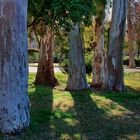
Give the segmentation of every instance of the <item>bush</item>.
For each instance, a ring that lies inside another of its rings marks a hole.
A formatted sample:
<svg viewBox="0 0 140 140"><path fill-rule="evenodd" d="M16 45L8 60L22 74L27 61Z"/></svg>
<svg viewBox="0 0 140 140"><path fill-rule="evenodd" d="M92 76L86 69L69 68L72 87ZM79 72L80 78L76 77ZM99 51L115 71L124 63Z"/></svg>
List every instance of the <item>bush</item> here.
<svg viewBox="0 0 140 140"><path fill-rule="evenodd" d="M28 62L31 63L38 63L39 59L39 50L37 49L29 49L28 52Z"/></svg>
<svg viewBox="0 0 140 140"><path fill-rule="evenodd" d="M64 59L63 61L59 62L61 70L63 71L61 72L68 73L68 71L69 59Z"/></svg>
<svg viewBox="0 0 140 140"><path fill-rule="evenodd" d="M135 61L136 65L136 67L140 67L140 59L136 59Z"/></svg>
<svg viewBox="0 0 140 140"><path fill-rule="evenodd" d="M86 73L89 74L92 72L92 66L93 54L89 53L88 52L85 56L85 61L86 69ZM67 73L68 73L69 59L65 59L59 63L61 68L62 72Z"/></svg>
<svg viewBox="0 0 140 140"><path fill-rule="evenodd" d="M53 58L54 56L54 63L59 63L60 59L60 55L55 53L54 52Z"/></svg>
<svg viewBox="0 0 140 140"><path fill-rule="evenodd" d="M124 58L123 63L124 65L129 66L129 58L127 57L128 58ZM135 61L136 67L140 67L140 59L136 58L135 57Z"/></svg>
<svg viewBox="0 0 140 140"><path fill-rule="evenodd" d="M93 55L90 51L90 53L87 53L85 56L85 61L86 69L86 73L89 74L92 72L92 67L93 59Z"/></svg>

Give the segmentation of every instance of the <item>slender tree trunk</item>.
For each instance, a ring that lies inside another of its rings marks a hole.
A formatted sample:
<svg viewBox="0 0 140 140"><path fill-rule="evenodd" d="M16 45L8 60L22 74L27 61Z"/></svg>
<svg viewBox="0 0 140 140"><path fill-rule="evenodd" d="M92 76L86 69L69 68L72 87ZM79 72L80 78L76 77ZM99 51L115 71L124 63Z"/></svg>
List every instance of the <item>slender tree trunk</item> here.
<svg viewBox="0 0 140 140"><path fill-rule="evenodd" d="M24 129L29 126L30 119L29 110L29 100L27 91L28 83L28 62L27 58L28 58L27 36L26 28L27 26L27 0L1 0L0 3L0 131L3 133L16 133L20 132Z"/></svg>
<svg viewBox="0 0 140 140"><path fill-rule="evenodd" d="M86 89L88 87L86 79L86 70L84 58L84 45L83 38L80 33L80 27L78 25L74 25L72 30L71 31L69 35L69 75L68 79L67 88L69 90L79 90Z"/></svg>
<svg viewBox="0 0 140 140"><path fill-rule="evenodd" d="M125 29L126 21L127 9L127 5L128 1L126 0L114 0L113 3L113 9L112 20L110 32L110 40L108 56L108 86L109 90L112 90L121 91L125 90L124 79L123 62L123 49L124 43Z"/></svg>
<svg viewBox="0 0 140 140"><path fill-rule="evenodd" d="M58 85L57 79L55 78L53 62L53 52L54 40L54 36L53 31L49 28L47 28L47 32L41 39L41 44L39 52L40 57L39 61L37 74L36 77L35 84L40 85L45 85L54 86Z"/></svg>
<svg viewBox="0 0 140 140"><path fill-rule="evenodd" d="M94 49L94 59L93 63L94 61L93 68L93 77L91 85L92 87L97 88L104 89L106 84L107 76L107 57L106 52L104 46L104 28L105 10L102 15L96 18L95 33L95 39L96 45Z"/></svg>
<svg viewBox="0 0 140 140"><path fill-rule="evenodd" d="M134 51L134 35L135 35L134 31L133 27L134 29L132 21L132 11L131 0L128 0L128 11L127 22L128 32L128 36L129 50L129 66L130 68L134 68L135 66Z"/></svg>

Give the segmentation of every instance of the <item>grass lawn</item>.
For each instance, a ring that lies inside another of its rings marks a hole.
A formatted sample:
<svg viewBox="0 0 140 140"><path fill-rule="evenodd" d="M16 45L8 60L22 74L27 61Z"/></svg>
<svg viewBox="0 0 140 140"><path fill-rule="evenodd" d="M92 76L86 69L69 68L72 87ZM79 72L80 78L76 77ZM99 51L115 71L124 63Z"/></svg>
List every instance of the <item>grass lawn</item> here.
<svg viewBox="0 0 140 140"><path fill-rule="evenodd" d="M61 73L57 73L56 77L58 78L60 85L54 89L49 87L41 86L34 86L33 82L35 78L35 74L29 74L29 91L31 111L31 125L29 129L23 134L18 136L4 137L4 139L25 140L140 140L140 73L129 73L125 74L125 80L127 87L127 92L122 93L108 92L96 92L88 90L73 92L63 91L67 80L67 76Z"/></svg>

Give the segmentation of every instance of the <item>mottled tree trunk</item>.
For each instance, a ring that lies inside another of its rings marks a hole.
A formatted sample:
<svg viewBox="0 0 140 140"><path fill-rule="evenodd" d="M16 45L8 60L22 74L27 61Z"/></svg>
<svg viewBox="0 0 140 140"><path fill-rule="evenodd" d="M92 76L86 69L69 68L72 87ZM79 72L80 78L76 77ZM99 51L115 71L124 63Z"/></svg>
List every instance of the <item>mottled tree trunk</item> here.
<svg viewBox="0 0 140 140"><path fill-rule="evenodd" d="M84 57L84 45L83 38L80 32L80 27L78 25L74 25L69 35L69 75L68 79L67 88L69 90L79 90L86 89L88 87L86 79L86 71Z"/></svg>
<svg viewBox="0 0 140 140"><path fill-rule="evenodd" d="M140 43L137 42L137 57L139 60L140 56ZM140 29L136 35L136 40L139 41L140 41Z"/></svg>
<svg viewBox="0 0 140 140"><path fill-rule="evenodd" d="M27 58L28 58L27 36L26 28L27 26L27 0L1 0L0 3L0 131L3 133L16 133L20 132L24 129L29 126L30 119L29 110L29 100L27 91L28 85L28 62Z"/></svg>
<svg viewBox="0 0 140 140"><path fill-rule="evenodd" d="M53 59L53 52L54 40L54 36L53 31L49 28L47 28L47 30L46 34L42 36L41 41L41 43L39 53L40 58L39 60L38 69L36 77L35 84L39 85L43 85L54 86L58 85L57 79L55 78L53 62L54 62Z"/></svg>
<svg viewBox="0 0 140 140"><path fill-rule="evenodd" d="M132 11L131 0L128 0L128 11L127 22L128 32L128 36L129 50L129 66L130 68L134 68L135 66L134 51L134 38L135 32L134 34L134 29L132 21Z"/></svg>
<svg viewBox="0 0 140 140"><path fill-rule="evenodd" d="M104 89L106 84L107 76L107 57L106 53L107 54L104 47L104 27L105 11L104 11L101 16L97 17L95 23L96 21L95 28L95 39L96 45L94 49L94 58L93 63L94 61L93 68L93 77L91 85L92 87L97 88Z"/></svg>
<svg viewBox="0 0 140 140"><path fill-rule="evenodd" d="M108 60L108 86L109 90L112 90L121 91L125 90L124 79L123 62L123 48L124 44L125 28L126 23L127 5L128 1L126 0L114 0L113 3L113 8L112 19L110 33L110 41L109 45Z"/></svg>

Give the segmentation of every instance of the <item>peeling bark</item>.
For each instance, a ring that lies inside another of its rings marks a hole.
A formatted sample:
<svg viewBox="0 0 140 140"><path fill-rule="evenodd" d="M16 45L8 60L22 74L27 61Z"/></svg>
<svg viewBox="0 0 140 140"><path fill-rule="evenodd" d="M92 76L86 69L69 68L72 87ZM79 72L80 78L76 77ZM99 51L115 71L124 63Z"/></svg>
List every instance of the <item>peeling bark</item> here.
<svg viewBox="0 0 140 140"><path fill-rule="evenodd" d="M104 29L105 11L98 17L96 17L95 32L95 39L96 45L94 49L93 71L93 76L92 80L91 87L102 89L104 89L106 87L107 73L107 57L106 52L104 46Z"/></svg>
<svg viewBox="0 0 140 140"><path fill-rule="evenodd" d="M134 68L135 66L134 51L134 38L135 32L134 34L134 29L132 21L132 11L131 0L129 0L128 3L128 11L127 22L128 32L128 36L129 50L129 66L130 68Z"/></svg>
<svg viewBox="0 0 140 140"><path fill-rule="evenodd" d="M78 25L74 25L69 35L69 75L68 79L67 88L69 90L79 90L86 89L88 87L86 79L86 71L84 57L84 44L82 35L80 33L80 27Z"/></svg>
<svg viewBox="0 0 140 140"><path fill-rule="evenodd" d="M20 0L1 0L0 3L0 131L3 133L16 133L20 132L24 129L29 126L30 121L29 108L29 100L27 91L28 85L28 62L27 57L28 59L27 34L26 28L27 26L27 0L22 1Z"/></svg>
<svg viewBox="0 0 140 140"><path fill-rule="evenodd" d="M123 62L123 48L124 44L125 28L126 23L127 5L128 1L126 0L114 0L113 3L113 9L112 20L110 32L110 41L109 45L108 60L108 89L110 90L123 91L125 90L124 79Z"/></svg>
<svg viewBox="0 0 140 140"><path fill-rule="evenodd" d="M39 61L37 73L36 77L35 84L40 85L45 85L54 86L58 85L58 82L56 78L55 78L53 62L54 62L53 59L53 52L54 40L54 36L53 31L49 28L47 28L47 30L46 34L41 37L41 43L39 51Z"/></svg>

